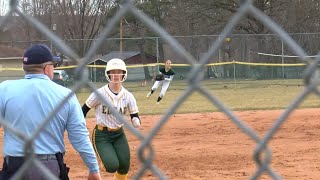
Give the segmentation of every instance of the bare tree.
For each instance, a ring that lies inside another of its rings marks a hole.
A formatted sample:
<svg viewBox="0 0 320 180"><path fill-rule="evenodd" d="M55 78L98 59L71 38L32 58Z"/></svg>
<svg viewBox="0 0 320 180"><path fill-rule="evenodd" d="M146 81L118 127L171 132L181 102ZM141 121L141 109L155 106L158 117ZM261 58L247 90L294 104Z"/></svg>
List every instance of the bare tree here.
<svg viewBox="0 0 320 180"><path fill-rule="evenodd" d="M82 56L91 45L94 38L96 38L99 32L104 26L109 18L114 14L114 9L119 6L114 1L106 0L34 0L22 0L20 3L20 9L25 13L37 19L51 30L64 39L70 40L68 43ZM15 34L19 35L20 40L26 40L30 41L32 40L47 39L26 22L20 19L20 23L16 25Z"/></svg>
<svg viewBox="0 0 320 180"><path fill-rule="evenodd" d="M8 10L7 2L3 0L0 0L0 22L3 18L3 14L4 16ZM2 39L5 33L4 32L8 29L4 26L6 25L2 25L0 28L0 35L1 39Z"/></svg>
<svg viewBox="0 0 320 180"><path fill-rule="evenodd" d="M129 14L124 17L126 23L125 27L127 36L137 36L143 38L140 40L136 40L136 45L141 54L141 59L143 64L147 63L146 62L146 57L145 52L155 55L157 51L159 56L158 58L161 62L165 59L164 54L163 43L160 38L159 40L153 39L145 39L146 35L150 37L160 36L148 28L142 23L137 19ZM136 6L147 15L154 20L154 22L159 24L160 26L165 27L165 18L167 14L167 11L171 2L170 0L164 0L160 1L156 0L136 0ZM151 78L148 67L144 66L145 79L149 80Z"/></svg>
<svg viewBox="0 0 320 180"><path fill-rule="evenodd" d="M20 0L20 7L23 12L38 19L50 29L64 39L68 40L69 45L78 51L80 55L83 55L91 44L92 40L83 41L83 39L95 39L106 23L115 13L119 8L120 0ZM137 7L147 14L163 27L171 34L180 36L187 35L219 34L233 15L234 15L240 6L240 1L228 0L224 1L218 0L210 0L212 1L203 0L135 0ZM254 0L254 5L282 26L286 31L294 33L299 32L319 32L320 25L318 18L320 14L318 1L312 0L308 1L302 0L290 1L292 0ZM124 30L125 37L135 37L158 36L134 17L128 13L125 17ZM232 33L247 33L252 34L271 33L261 22L250 15L246 15L238 24ZM36 40L45 38L26 22L22 21L9 29L12 32L14 40ZM194 39L190 42L186 42L183 44L196 58L200 57L201 50L196 48L202 46L203 42ZM160 56L159 60L164 60L163 42L159 41L160 45L158 51ZM111 37L119 37L120 28L116 25ZM145 45L145 50L151 52L155 52L155 48L149 45ZM272 43L262 45L266 47L274 47ZM113 43L115 48L119 47L119 43ZM112 43L108 42L108 46ZM137 46L137 50L141 46Z"/></svg>
<svg viewBox="0 0 320 180"><path fill-rule="evenodd" d="M8 6L9 2L5 0L0 0L0 16L2 16L6 14L9 10L9 4Z"/></svg>
<svg viewBox="0 0 320 180"><path fill-rule="evenodd" d="M150 17L157 23L161 26L165 28L165 20L169 9L171 4L171 0L164 0L160 1L156 0L142 0L144 1L139 0L141 1L136 1L136 6ZM159 36L159 35L155 33L148 28L137 19L133 17L128 15L127 17L126 15L126 20L130 25L129 31L130 31L128 34L141 37L150 36L154 37L155 36ZM164 60L163 44L162 40L158 41L158 45L159 58L160 60ZM156 52L156 50L154 49L150 49L151 52ZM140 48L140 44L139 42L139 46ZM147 41L142 41L145 42Z"/></svg>
<svg viewBox="0 0 320 180"><path fill-rule="evenodd" d="M62 0L57 0L53 1L57 9L59 13L56 18L59 18L59 24L57 24L59 30L65 39L80 40L71 44L78 50L79 54L83 55L93 42L91 39L96 38L99 32L104 26L109 18L114 12L114 11L118 6L115 1L105 0L94 0L96 1L88 0L68 0L70 1ZM83 39L89 39L88 41L84 41Z"/></svg>

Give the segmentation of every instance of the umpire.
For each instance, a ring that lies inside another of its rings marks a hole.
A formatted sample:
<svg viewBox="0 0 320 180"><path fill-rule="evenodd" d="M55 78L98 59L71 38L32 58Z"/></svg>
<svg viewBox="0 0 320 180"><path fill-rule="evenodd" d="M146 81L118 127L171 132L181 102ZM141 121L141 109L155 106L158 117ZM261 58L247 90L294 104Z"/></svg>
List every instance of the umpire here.
<svg viewBox="0 0 320 180"><path fill-rule="evenodd" d="M5 128L3 138L3 155L4 159L0 179L10 179L22 166L26 158L33 154L35 158L42 163L42 167L46 167L53 175L62 179L68 179L68 169L62 160L66 150L64 142L64 133L67 129L69 139L71 143L81 156L89 171L88 179L101 179L98 164L93 147L90 141L89 135L79 102L74 93L58 110L40 132L32 140L30 145ZM52 111L72 92L68 89L57 84L52 81L54 68L61 60L53 55L47 46L42 44L37 44L27 49L24 54L23 61L23 68L26 74L24 79L16 80L8 80L0 83L0 117L2 121L25 135L26 138L31 138ZM25 172L23 178L35 180L44 179L48 178L44 172L32 163Z"/></svg>

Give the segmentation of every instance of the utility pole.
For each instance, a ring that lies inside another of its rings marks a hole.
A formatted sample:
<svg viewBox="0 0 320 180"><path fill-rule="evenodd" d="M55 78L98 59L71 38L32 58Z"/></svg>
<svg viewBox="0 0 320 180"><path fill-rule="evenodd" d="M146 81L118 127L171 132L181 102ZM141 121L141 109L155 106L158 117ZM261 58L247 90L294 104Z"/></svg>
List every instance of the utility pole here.
<svg viewBox="0 0 320 180"><path fill-rule="evenodd" d="M57 25L56 24L52 24L52 28L53 32L55 32L57 28ZM52 40L50 40L50 47L51 51L53 51L53 47Z"/></svg>
<svg viewBox="0 0 320 180"><path fill-rule="evenodd" d="M122 54L122 48L123 44L122 46L123 31L122 22L123 24L123 16L120 21L120 49L119 47L121 56Z"/></svg>

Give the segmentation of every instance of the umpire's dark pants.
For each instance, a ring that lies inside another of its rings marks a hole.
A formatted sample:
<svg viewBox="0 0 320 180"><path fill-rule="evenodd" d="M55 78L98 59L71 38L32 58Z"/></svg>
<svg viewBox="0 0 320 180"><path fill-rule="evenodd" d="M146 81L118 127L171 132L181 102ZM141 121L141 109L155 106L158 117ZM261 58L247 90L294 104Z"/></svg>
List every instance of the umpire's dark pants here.
<svg viewBox="0 0 320 180"><path fill-rule="evenodd" d="M7 180L11 179L16 172L21 168L24 162L24 158L22 157L6 157L5 159L4 157L3 167L1 171L0 178L0 180ZM54 175L58 178L60 174L60 170L58 162L56 157L53 153L53 155L37 155L37 159L40 160L43 165L51 171L53 175ZM37 167L33 165L26 170L26 172L23 177L24 180L42 180L46 179L42 171Z"/></svg>

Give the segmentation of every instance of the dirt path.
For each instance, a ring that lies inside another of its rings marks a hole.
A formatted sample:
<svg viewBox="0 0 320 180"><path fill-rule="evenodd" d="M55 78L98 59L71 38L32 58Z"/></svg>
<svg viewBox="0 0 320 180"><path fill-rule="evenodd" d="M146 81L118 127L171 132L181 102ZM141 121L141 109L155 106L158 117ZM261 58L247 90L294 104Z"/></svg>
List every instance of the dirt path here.
<svg viewBox="0 0 320 180"><path fill-rule="evenodd" d="M256 147L256 143L248 136L244 133L222 113L203 113L201 114L184 114L174 115L155 137L152 142L155 152L155 157L154 164L170 179L180 180L217 179L232 180L249 179L257 169L253 158L253 153ZM319 123L320 116L319 109L303 109L294 112L275 135L269 145L272 152L272 168L284 179L320 179L320 121ZM273 111L254 111L234 112L238 117L257 132L260 138L266 133L283 111L279 110ZM67 149L66 161L71 168L70 179L85 179L87 174L85 166L78 155L66 139ZM141 142L130 132L126 131L131 149L131 170L129 176L129 180L142 167L136 154L137 149ZM142 116L143 123L141 130L144 135L148 134L152 128L159 120L161 116ZM142 179L149 180L158 179L151 171L147 171L144 175ZM87 120L87 125L91 133L95 124L94 119ZM112 175L102 172L104 179L112 179ZM261 179L273 179L269 176L264 174Z"/></svg>

